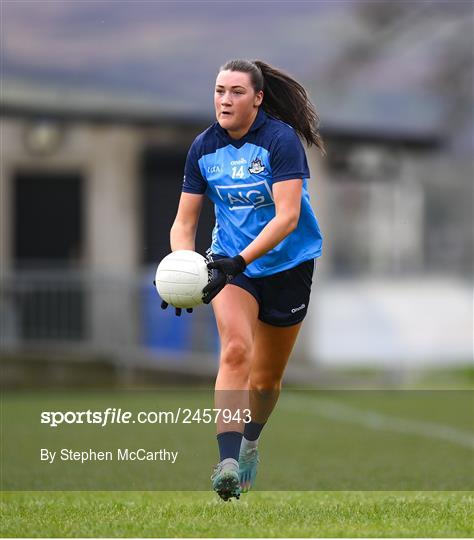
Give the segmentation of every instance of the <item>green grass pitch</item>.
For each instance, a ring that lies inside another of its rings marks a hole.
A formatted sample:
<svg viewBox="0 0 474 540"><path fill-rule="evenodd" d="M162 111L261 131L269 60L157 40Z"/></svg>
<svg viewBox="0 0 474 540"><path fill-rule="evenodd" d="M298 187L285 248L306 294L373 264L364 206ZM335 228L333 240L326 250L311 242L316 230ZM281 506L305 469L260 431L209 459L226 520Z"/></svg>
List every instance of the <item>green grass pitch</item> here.
<svg viewBox="0 0 474 540"><path fill-rule="evenodd" d="M473 493L453 492L256 492L242 496L241 500L224 504L213 493L200 492L24 492L20 493L5 493L2 497L2 536L19 537L269 537L472 537L474 530L472 517Z"/></svg>
<svg viewBox="0 0 474 540"><path fill-rule="evenodd" d="M209 475L216 456L214 426L152 426L142 430L137 428L103 429L69 426L54 430L39 423L39 410L44 409L80 410L88 407L103 409L108 406L122 406L147 410L182 405L187 400L197 406L208 401L187 393L84 394L12 393L2 397L2 484L0 536L13 537L474 537L472 474L473 394L388 393L307 394L286 391L272 420L271 427L262 439L262 461L256 488L261 490L242 495L241 500L224 503L211 491L190 491L210 487ZM182 450L183 456L181 465L162 465L161 469L112 467L107 475L100 476L105 467L54 467L37 463L37 450L45 443L51 448L106 445L152 445L158 438L160 444ZM65 491L71 486L86 485L90 479L90 486L79 491ZM185 491L163 491L170 485ZM131 487L136 478L140 487ZM135 471L129 479L126 470ZM199 487L192 487L189 478Z"/></svg>

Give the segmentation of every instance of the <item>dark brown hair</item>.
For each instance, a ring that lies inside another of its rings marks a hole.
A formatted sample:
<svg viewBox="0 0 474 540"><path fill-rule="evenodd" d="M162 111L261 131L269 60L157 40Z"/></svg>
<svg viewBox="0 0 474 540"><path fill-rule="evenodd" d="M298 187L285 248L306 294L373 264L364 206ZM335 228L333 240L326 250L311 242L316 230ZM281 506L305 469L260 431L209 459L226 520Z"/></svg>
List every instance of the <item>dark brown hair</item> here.
<svg viewBox="0 0 474 540"><path fill-rule="evenodd" d="M263 89L264 95L262 106L266 113L292 126L301 137L310 145L315 145L325 155L324 143L319 133L319 117L303 86L287 74L260 60L253 61L237 59L226 62L219 71L228 70L249 73L252 85L256 93Z"/></svg>

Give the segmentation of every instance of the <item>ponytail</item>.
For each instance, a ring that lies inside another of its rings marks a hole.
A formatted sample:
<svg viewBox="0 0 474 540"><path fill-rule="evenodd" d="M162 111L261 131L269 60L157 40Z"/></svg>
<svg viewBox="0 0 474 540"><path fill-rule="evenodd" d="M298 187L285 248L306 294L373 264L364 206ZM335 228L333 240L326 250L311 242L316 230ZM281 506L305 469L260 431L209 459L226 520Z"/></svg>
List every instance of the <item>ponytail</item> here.
<svg viewBox="0 0 474 540"><path fill-rule="evenodd" d="M264 95L262 106L266 113L292 126L299 135L306 141L309 146L314 145L325 155L325 148L324 143L319 133L319 117L303 86L291 77L282 71L277 69L262 61L232 60L223 65L219 70L239 71L249 73L253 87L256 93L263 89Z"/></svg>

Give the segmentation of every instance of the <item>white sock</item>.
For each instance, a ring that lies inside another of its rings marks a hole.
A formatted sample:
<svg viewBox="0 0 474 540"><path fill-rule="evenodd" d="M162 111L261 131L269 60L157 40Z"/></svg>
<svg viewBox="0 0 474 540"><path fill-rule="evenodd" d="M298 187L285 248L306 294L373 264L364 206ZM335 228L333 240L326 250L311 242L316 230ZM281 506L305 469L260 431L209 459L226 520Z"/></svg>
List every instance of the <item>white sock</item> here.
<svg viewBox="0 0 474 540"><path fill-rule="evenodd" d="M253 449L259 446L258 445L259 438L253 441L249 441L244 436L242 439L241 446L241 450Z"/></svg>
<svg viewBox="0 0 474 540"><path fill-rule="evenodd" d="M229 467L238 468L238 463L235 459L231 458L226 458L220 462L220 465L223 467Z"/></svg>

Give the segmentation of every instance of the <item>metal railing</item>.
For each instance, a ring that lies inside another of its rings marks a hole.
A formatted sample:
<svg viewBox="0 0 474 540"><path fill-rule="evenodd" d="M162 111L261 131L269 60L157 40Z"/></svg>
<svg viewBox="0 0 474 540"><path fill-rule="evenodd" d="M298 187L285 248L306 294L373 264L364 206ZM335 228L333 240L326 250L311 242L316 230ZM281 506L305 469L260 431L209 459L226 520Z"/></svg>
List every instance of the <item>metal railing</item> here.
<svg viewBox="0 0 474 540"><path fill-rule="evenodd" d="M2 278L0 300L0 325L2 350L12 352L24 350L59 350L80 351L86 354L103 354L125 361L133 362L138 358L146 358L157 365L172 361L178 364L185 358L200 358L194 365L199 372L203 357L205 365L214 364L218 347L217 333L211 308L204 306L197 308L192 315L185 313L180 317L176 317L171 309L165 311L160 308L160 299L152 285L152 277L148 271L137 279L95 274L82 271L32 270L18 272Z"/></svg>

